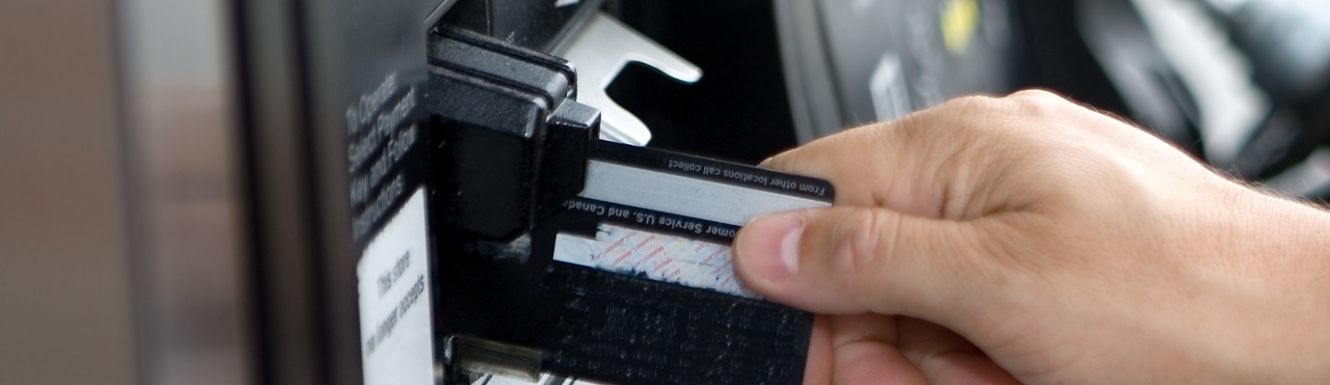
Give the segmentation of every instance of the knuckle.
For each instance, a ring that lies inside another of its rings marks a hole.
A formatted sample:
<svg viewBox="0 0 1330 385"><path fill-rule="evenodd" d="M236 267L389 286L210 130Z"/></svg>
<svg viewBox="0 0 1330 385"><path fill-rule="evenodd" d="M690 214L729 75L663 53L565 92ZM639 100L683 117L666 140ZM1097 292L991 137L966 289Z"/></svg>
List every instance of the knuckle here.
<svg viewBox="0 0 1330 385"><path fill-rule="evenodd" d="M1006 99L1021 102L1053 104L1056 103L1068 103L1067 99L1061 95L1044 89L1025 89L1013 93L1007 96Z"/></svg>
<svg viewBox="0 0 1330 385"><path fill-rule="evenodd" d="M955 110L958 114L968 115L983 114L990 113L1000 108L1000 100L992 97L980 95L970 95L957 98L947 103L948 107Z"/></svg>
<svg viewBox="0 0 1330 385"><path fill-rule="evenodd" d="M1042 89L1030 89L1016 92L1003 99L1013 106L1012 111L1021 116L1041 118L1055 118L1064 115L1069 106L1075 105L1067 99L1057 94Z"/></svg>

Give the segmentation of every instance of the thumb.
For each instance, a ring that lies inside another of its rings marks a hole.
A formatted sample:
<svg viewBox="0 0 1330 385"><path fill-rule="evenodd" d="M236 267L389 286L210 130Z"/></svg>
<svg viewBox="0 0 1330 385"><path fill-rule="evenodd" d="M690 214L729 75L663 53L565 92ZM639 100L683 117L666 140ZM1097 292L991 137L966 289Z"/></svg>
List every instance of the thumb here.
<svg viewBox="0 0 1330 385"><path fill-rule="evenodd" d="M741 229L734 242L735 270L748 287L772 300L817 313L834 314L855 314L867 312L907 315L943 322L964 316L967 303L982 303L983 291L976 264L980 263L978 241L982 234L973 222L938 220L907 215L881 208L837 207L771 214L754 219Z"/></svg>

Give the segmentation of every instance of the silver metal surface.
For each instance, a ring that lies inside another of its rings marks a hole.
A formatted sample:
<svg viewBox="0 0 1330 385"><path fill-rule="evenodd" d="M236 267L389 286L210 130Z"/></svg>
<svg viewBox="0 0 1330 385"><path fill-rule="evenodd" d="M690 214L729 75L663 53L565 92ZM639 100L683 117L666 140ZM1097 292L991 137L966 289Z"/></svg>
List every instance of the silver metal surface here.
<svg viewBox="0 0 1330 385"><path fill-rule="evenodd" d="M578 101L600 109L602 114L601 139L639 146L647 144L651 138L651 132L640 119L614 102L604 91L626 65L635 62L649 66L676 80L687 83L695 83L703 74L697 66L603 13L597 13L572 40L565 52L556 53L573 63L577 70Z"/></svg>
<svg viewBox="0 0 1330 385"><path fill-rule="evenodd" d="M249 269L246 242L240 225L246 222L240 174L240 132L235 103L234 54L230 2L222 0L128 0L117 2L123 85L122 97L130 196L131 260L140 379L142 384L246 384L256 381L252 343Z"/></svg>
<svg viewBox="0 0 1330 385"><path fill-rule="evenodd" d="M465 373L483 373L528 382L544 381L548 375L540 372L543 351L537 349L500 342L464 336L448 336L446 342L444 355L448 365L452 366Z"/></svg>
<svg viewBox="0 0 1330 385"><path fill-rule="evenodd" d="M587 198L739 226L762 214L807 208L828 207L829 203L811 199L694 178L592 159L588 165L585 187L580 196Z"/></svg>

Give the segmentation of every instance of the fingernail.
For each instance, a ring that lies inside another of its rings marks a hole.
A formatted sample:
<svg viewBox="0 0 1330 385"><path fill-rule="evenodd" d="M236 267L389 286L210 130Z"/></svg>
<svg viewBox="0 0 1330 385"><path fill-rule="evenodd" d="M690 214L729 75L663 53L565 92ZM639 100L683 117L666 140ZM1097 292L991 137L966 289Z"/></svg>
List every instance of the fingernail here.
<svg viewBox="0 0 1330 385"><path fill-rule="evenodd" d="M738 246L742 258L746 259L754 273L770 281L782 281L797 272L799 244L804 227L803 219L797 215L777 214L760 217L753 220L743 228L743 235Z"/></svg>

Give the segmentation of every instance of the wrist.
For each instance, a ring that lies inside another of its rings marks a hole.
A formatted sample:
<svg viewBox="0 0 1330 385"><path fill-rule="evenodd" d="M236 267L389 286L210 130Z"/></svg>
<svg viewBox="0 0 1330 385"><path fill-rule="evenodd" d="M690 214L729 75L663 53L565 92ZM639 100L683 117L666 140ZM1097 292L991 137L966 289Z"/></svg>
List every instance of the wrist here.
<svg viewBox="0 0 1330 385"><path fill-rule="evenodd" d="M1260 382L1295 383L1316 383L1330 377L1330 355L1325 354L1325 348L1330 346L1330 284L1330 212L1301 203L1261 194L1257 207L1248 221L1248 234L1238 238L1250 241L1244 257L1235 264L1232 293L1237 293L1241 299L1234 310L1248 315L1237 315L1235 319L1246 321L1233 334L1243 331L1236 347L1247 364L1235 363L1252 369L1249 380Z"/></svg>
<svg viewBox="0 0 1330 385"><path fill-rule="evenodd" d="M1288 352L1291 358L1282 379L1289 380L1283 383L1321 383L1330 377L1330 357L1325 350L1330 344L1330 212L1325 211L1323 207L1313 207L1301 202L1284 201L1295 213L1291 214L1301 231L1290 231L1296 235L1287 242L1301 246L1289 251L1298 253L1300 278L1286 292L1293 300L1290 305L1294 310L1290 315L1296 329L1287 333L1301 335L1290 339L1292 343Z"/></svg>

